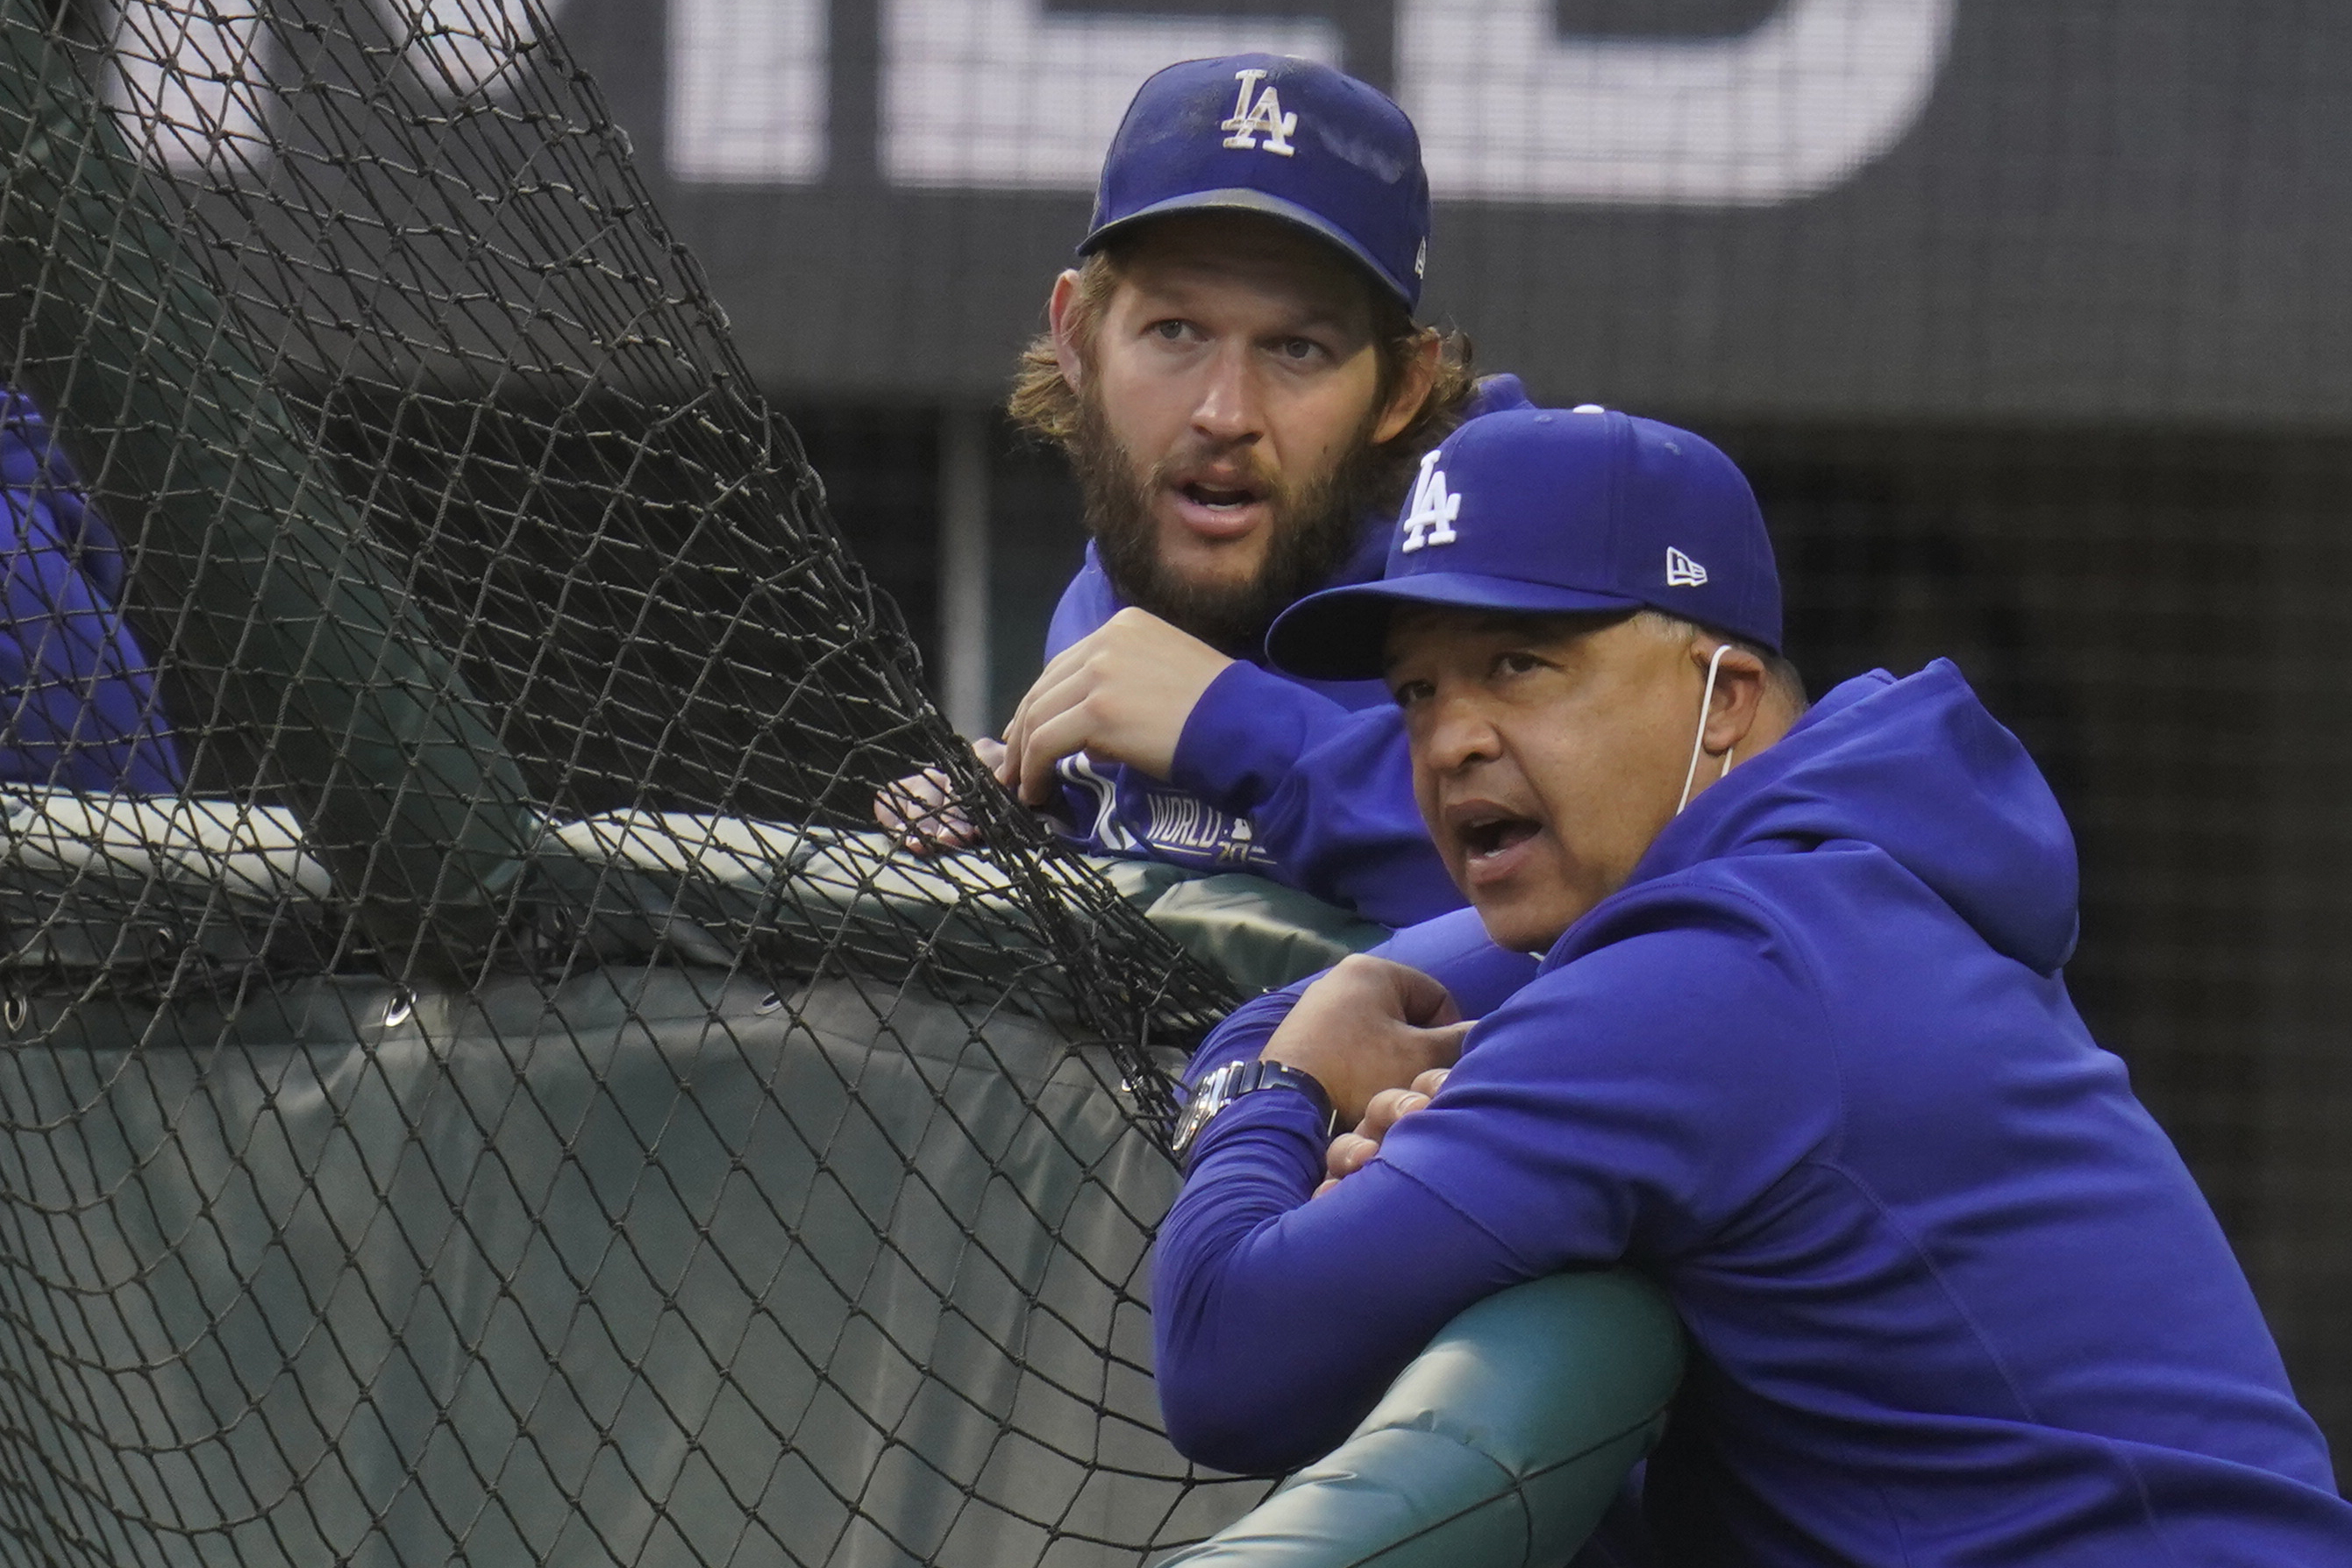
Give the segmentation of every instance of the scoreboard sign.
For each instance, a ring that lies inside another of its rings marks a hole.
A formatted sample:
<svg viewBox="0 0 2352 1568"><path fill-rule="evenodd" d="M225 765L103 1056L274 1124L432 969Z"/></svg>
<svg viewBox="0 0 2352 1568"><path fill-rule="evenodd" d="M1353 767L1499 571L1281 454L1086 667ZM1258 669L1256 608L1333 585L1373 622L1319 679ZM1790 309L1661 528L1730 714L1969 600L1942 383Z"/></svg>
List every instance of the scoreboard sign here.
<svg viewBox="0 0 2352 1568"><path fill-rule="evenodd" d="M1417 125L1438 199L1738 206L1782 202L1829 189L1898 141L1916 121L1946 56L1955 0L1789 0L1745 32L1716 37L1572 37L1557 31L1551 0L1397 0L1392 88ZM1137 84L1170 61L1253 49L1347 64L1339 30L1324 16L1143 16L1046 9L1036 0L884 0L881 8L877 162L887 184L914 188L1091 191L1106 147ZM680 181L792 184L821 181L829 162L825 0L670 0L666 166Z"/></svg>
<svg viewBox="0 0 2352 1568"><path fill-rule="evenodd" d="M777 393L974 401L994 397L1083 226L1101 154L1136 84L1170 60L1252 49L1324 58L1390 89L1417 121L1438 205L1428 305L1471 330L1488 365L1518 370L1544 395L1673 411L1769 416L2334 425L2352 411L2352 100L2327 65L2352 47L2352 9L2281 0L379 0L390 36L428 38L435 16L527 46L548 25L596 75L674 226L699 254L754 370ZM236 74L269 68L252 0L194 8L130 0L121 16L170 10L177 31L155 47L205 68L117 90L193 94L153 118L233 137L266 110ZM495 93L512 57L469 40L431 62L452 95ZM207 156L204 135L156 141L163 162Z"/></svg>

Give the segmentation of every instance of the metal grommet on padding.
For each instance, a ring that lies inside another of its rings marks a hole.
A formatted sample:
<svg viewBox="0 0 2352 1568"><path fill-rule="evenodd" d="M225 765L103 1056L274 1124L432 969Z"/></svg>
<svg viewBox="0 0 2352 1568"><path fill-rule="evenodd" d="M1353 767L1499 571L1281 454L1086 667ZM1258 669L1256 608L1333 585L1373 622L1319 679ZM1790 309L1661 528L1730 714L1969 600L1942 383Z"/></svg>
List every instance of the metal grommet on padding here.
<svg viewBox="0 0 2352 1568"><path fill-rule="evenodd" d="M383 1021L383 1026L390 1028L397 1027L408 1022L414 1016L415 1003L414 994L404 988L396 988L386 1006Z"/></svg>
<svg viewBox="0 0 2352 1568"><path fill-rule="evenodd" d="M23 1028L30 1019L29 999L22 993L12 988L0 994L0 1021L11 1033Z"/></svg>
<svg viewBox="0 0 2352 1568"><path fill-rule="evenodd" d="M772 1013L782 1006L783 999L780 992L771 991L755 1005L754 1012L763 1015Z"/></svg>

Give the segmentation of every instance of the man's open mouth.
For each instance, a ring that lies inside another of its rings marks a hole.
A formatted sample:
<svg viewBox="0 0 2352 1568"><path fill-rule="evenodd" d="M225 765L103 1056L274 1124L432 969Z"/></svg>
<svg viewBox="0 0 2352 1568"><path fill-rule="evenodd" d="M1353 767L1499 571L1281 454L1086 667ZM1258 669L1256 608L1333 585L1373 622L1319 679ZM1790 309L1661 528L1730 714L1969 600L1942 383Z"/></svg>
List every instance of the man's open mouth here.
<svg viewBox="0 0 2352 1568"><path fill-rule="evenodd" d="M1194 481L1179 485L1179 493L1198 505L1215 510L1237 510L1263 499L1259 491L1244 487L1223 487Z"/></svg>
<svg viewBox="0 0 2352 1568"><path fill-rule="evenodd" d="M1457 838L1471 860L1482 860L1500 855L1532 837L1539 831L1539 825L1528 818L1501 814L1482 815L1466 819L1456 826Z"/></svg>

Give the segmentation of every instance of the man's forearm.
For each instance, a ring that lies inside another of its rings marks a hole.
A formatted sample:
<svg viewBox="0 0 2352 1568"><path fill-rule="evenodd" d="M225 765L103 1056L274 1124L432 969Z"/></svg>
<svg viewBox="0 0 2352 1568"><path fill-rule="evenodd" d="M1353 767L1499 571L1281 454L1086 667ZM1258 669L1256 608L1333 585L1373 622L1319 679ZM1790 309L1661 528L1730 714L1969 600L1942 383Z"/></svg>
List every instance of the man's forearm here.
<svg viewBox="0 0 2352 1568"><path fill-rule="evenodd" d="M1157 1376L1169 1435L1181 1453L1222 1469L1264 1474L1292 1468L1334 1447L1438 1329L1469 1303L1532 1274L1495 1238L1412 1179L1373 1164L1311 1207L1306 1200L1322 1175L1320 1133L1305 1097L1267 1090L1238 1100L1203 1132L1189 1181L1160 1234L1154 1268Z"/></svg>

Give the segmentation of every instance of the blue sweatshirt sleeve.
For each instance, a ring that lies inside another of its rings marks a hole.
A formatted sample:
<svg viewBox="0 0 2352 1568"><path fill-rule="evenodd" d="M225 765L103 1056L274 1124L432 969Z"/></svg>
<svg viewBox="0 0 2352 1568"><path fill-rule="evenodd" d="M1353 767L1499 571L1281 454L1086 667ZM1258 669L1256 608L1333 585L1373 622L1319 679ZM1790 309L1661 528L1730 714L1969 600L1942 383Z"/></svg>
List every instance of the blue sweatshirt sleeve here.
<svg viewBox="0 0 2352 1568"><path fill-rule="evenodd" d="M1837 1080L1814 995L1780 937L1719 908L1676 927L1633 935L1543 975L1487 1018L1432 1104L1397 1126L1378 1156L1325 1197L1309 1203L1323 1153L1304 1099L1276 1090L1247 1097L1211 1123L1158 1242L1154 1289L1159 1384L1170 1436L1187 1456L1222 1468L1257 1471L1292 1468L1335 1446L1439 1327L1469 1304L1522 1279L1636 1255L1668 1263L1761 1201L1791 1168L1834 1139Z"/></svg>
<svg viewBox="0 0 2352 1568"><path fill-rule="evenodd" d="M1256 840L1271 853L1287 880L1303 890L1391 927L1407 926L1463 907L1463 900L1441 861L1416 807L1402 717L1388 702L1356 710L1254 665L1236 660L1211 683L1186 722L1174 755L1170 782L1223 811L1249 818Z"/></svg>
<svg viewBox="0 0 2352 1568"><path fill-rule="evenodd" d="M1367 953L1421 970L1444 984L1465 1018L1484 1018L1535 977L1539 963L1536 956L1497 947L1487 936L1475 910L1463 910L1401 931ZM1182 1078L1187 1086L1196 1083L1207 1071L1228 1063L1255 1059L1317 974L1253 998L1232 1014L1199 1046Z"/></svg>
<svg viewBox="0 0 2352 1568"><path fill-rule="evenodd" d="M5 504L5 537L0 537L0 595L7 620L0 631L0 682L12 696L8 746L0 750L0 776L13 782L63 786L89 793L164 794L181 789L184 772L155 690L155 672L115 602L123 575L120 552L82 495L58 481L63 458L47 447L47 432L11 401L0 398L9 419L0 426L0 504Z"/></svg>

